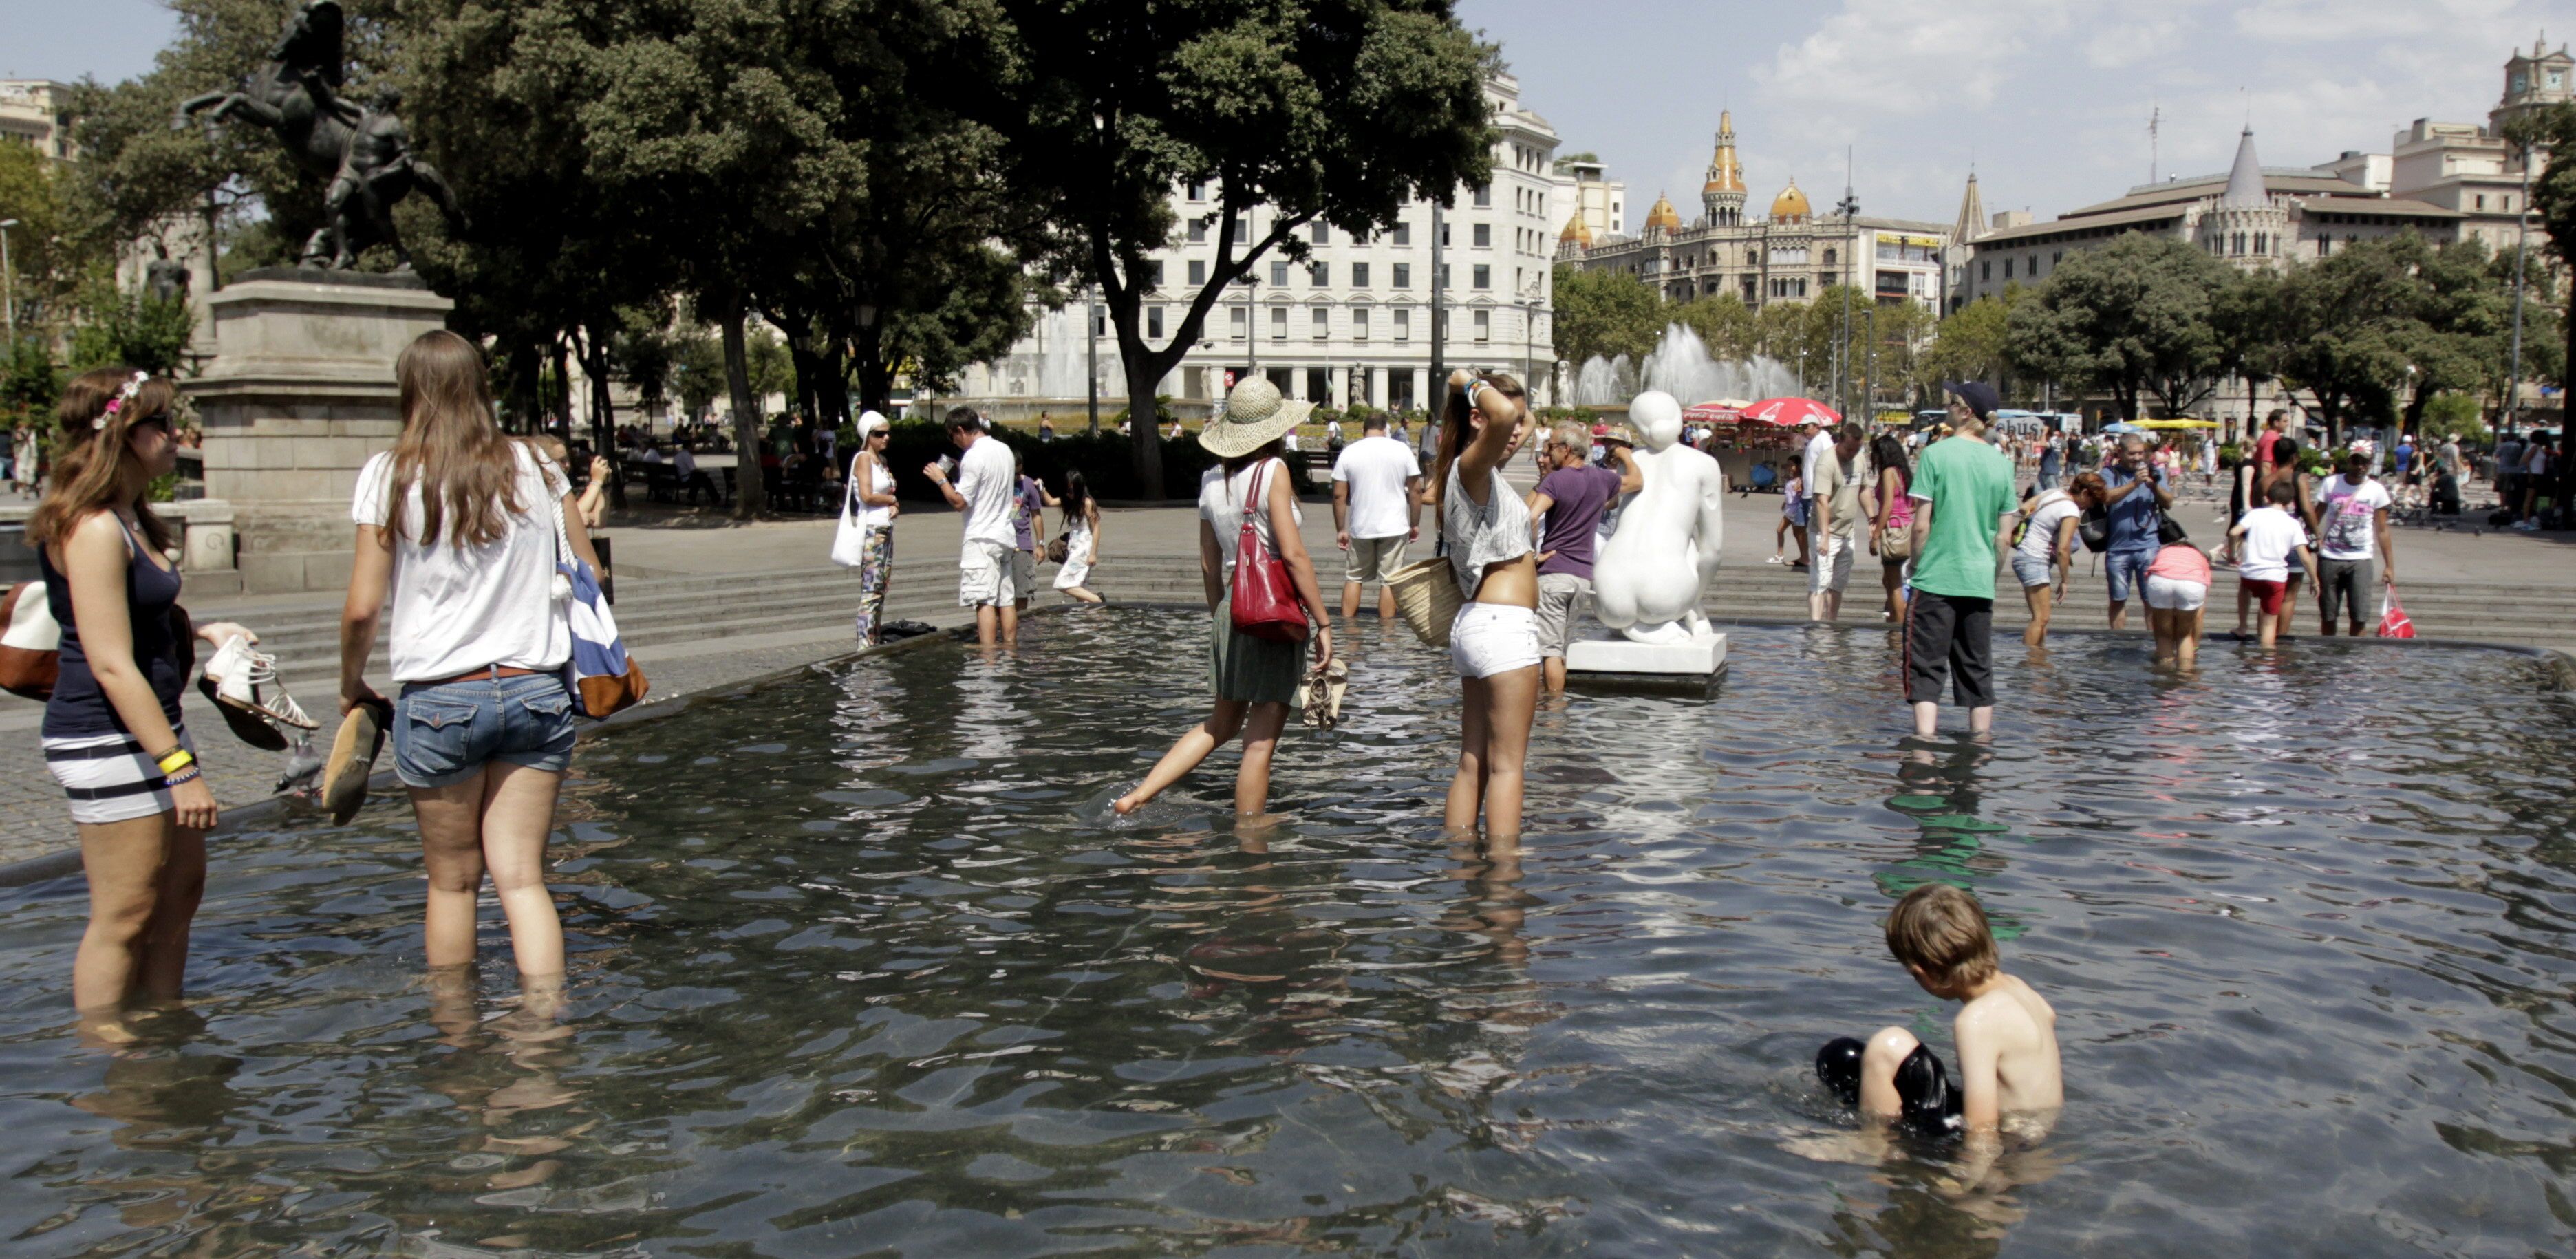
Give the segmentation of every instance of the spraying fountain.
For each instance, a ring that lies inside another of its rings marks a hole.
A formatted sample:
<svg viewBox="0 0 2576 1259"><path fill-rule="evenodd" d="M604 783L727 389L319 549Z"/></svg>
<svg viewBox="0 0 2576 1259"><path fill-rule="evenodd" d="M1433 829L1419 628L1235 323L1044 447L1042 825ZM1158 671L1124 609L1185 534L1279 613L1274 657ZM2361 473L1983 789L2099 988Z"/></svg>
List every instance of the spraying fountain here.
<svg viewBox="0 0 2576 1259"><path fill-rule="evenodd" d="M1573 371L1572 402L1577 405L1620 406L1642 390L1665 391L1686 405L1726 398L1752 400L1800 393L1796 373L1773 359L1758 356L1748 361L1717 362L1697 333L1684 324L1670 323L1640 366L1623 354L1609 359L1593 356Z"/></svg>

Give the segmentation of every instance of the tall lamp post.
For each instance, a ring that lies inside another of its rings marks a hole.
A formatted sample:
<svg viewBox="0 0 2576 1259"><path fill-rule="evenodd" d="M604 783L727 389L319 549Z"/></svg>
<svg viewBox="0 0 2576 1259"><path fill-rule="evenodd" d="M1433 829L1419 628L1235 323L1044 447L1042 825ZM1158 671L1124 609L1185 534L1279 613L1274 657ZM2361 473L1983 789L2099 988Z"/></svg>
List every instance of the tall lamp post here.
<svg viewBox="0 0 2576 1259"><path fill-rule="evenodd" d="M1099 383L1097 374L1098 306L1098 287L1094 287L1086 292L1086 309L1085 320L1087 351L1088 431L1091 436L1097 436L1099 431Z"/></svg>
<svg viewBox="0 0 2576 1259"><path fill-rule="evenodd" d="M7 231L21 225L18 219L0 220L0 313L5 313L7 335L13 354L17 338L14 317L14 272L9 261L7 245Z"/></svg>
<svg viewBox="0 0 2576 1259"><path fill-rule="evenodd" d="M1834 383L1837 408L1848 417L1850 406L1849 388L1852 366L1850 362L1852 279L1856 264L1853 254L1858 244L1858 235L1855 229L1858 204L1850 183L1851 171L1850 150L1847 146L1847 173L1845 193L1836 208L1843 224L1844 287L1841 337L1836 347Z"/></svg>

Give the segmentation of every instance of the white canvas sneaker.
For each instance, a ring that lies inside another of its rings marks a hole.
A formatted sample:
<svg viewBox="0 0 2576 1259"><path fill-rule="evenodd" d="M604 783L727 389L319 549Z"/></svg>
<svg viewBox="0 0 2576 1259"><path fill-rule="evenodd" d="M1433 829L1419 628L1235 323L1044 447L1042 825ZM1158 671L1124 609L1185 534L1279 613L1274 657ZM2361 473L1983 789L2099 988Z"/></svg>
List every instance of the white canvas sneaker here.
<svg viewBox="0 0 2576 1259"><path fill-rule="evenodd" d="M318 726L277 683L275 656L254 651L245 637L236 636L225 641L205 667L205 674L216 681L216 697L221 704L256 714L280 724L310 731Z"/></svg>

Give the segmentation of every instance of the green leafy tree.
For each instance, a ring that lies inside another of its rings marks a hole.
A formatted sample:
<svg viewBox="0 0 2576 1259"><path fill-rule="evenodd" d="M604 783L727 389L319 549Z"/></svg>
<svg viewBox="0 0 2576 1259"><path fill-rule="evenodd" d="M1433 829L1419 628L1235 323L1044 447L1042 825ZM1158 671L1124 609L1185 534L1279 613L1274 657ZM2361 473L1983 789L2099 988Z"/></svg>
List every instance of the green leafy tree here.
<svg viewBox="0 0 2576 1259"><path fill-rule="evenodd" d="M1774 301L1761 306L1755 313L1755 345L1758 354L1784 364L1800 375L1802 390L1812 393L1818 388L1813 382L1823 379L1828 370L1816 346L1810 344L1812 327L1811 312L1805 305Z"/></svg>
<svg viewBox="0 0 2576 1259"><path fill-rule="evenodd" d="M1609 359L1625 354L1635 361L1652 349L1668 318L1663 302L1652 287L1628 272L1558 266L1552 273L1553 322L1551 332L1555 356L1574 368L1594 357Z"/></svg>
<svg viewBox="0 0 2576 1259"><path fill-rule="evenodd" d="M2526 154L2546 154L2546 164L2531 185L2531 207L2538 211L2548 250L2556 256L2562 274L2576 274L2576 104L2558 104L2509 119L2504 137ZM2563 391L2570 386L2570 367L2576 367L2576 318L2567 318L2562 309L2554 375ZM2526 300L2525 346L2532 344L2530 301ZM2568 460L2569 476L2576 476L2576 460Z"/></svg>
<svg viewBox="0 0 2576 1259"><path fill-rule="evenodd" d="M83 274L106 266L110 256L86 249L72 227L76 216L66 203L72 192L56 175L50 162L29 145L0 142L0 218L19 221L6 231L15 318L20 336L32 336L66 314Z"/></svg>
<svg viewBox="0 0 2576 1259"><path fill-rule="evenodd" d="M2007 385L2013 364L2009 323L2011 304L2003 297L1987 295L1939 320L1929 345L1916 359L1914 380L1920 390L1937 391L1947 381L1980 381L1996 385L2000 393L2010 394Z"/></svg>
<svg viewBox="0 0 2576 1259"><path fill-rule="evenodd" d="M2104 245L2068 256L2027 302L2011 310L2008 328L2016 360L2032 367L2042 377L2107 393L2114 398L2124 420L2140 417L2142 398L2151 394L2177 414L2204 398L2220 357L2210 317L2213 303L2229 277L2226 265L2181 239L2130 231Z"/></svg>
<svg viewBox="0 0 2576 1259"><path fill-rule="evenodd" d="M1302 260L1318 219L1350 234L1388 231L1408 204L1427 199L1447 204L1460 188L1490 180L1493 136L1482 85L1494 58L1457 23L1449 0L1167 0L1154 4L1066 4L1059 0L986 0L982 60L965 59L954 69L971 82L961 107L1004 137L1003 161L1019 195L1047 208L1062 230L1050 254L1061 276L1098 287L1116 335L1132 409L1143 414L1161 382L1200 338L1206 316L1231 285L1274 250ZM1217 246L1206 280L1192 291L1173 288L1148 257L1174 238L1173 190L1188 183L1206 183ZM1149 295L1183 302L1164 345L1148 344L1142 311ZM1140 484L1162 485L1160 443L1140 424L1132 442Z"/></svg>
<svg viewBox="0 0 2576 1259"><path fill-rule="evenodd" d="M2238 274L2221 287L2213 302L2210 315L2217 347L2216 370L2223 378L2243 381L2249 412L2262 385L2275 378L2283 351L2284 288L2280 274L2266 268Z"/></svg>
<svg viewBox="0 0 2576 1259"><path fill-rule="evenodd" d="M1715 359L1722 361L1738 361L1750 358L1755 351L1756 332L1754 313L1736 293L1728 292L1697 298L1674 306L1664 314L1667 322L1679 323L1692 329Z"/></svg>
<svg viewBox="0 0 2576 1259"><path fill-rule="evenodd" d="M121 290L103 275L84 286L80 299L80 310L71 335L70 370L75 373L108 366L128 366L159 375L176 375L185 363L185 352L194 334L195 313L184 295L163 301L139 290Z"/></svg>

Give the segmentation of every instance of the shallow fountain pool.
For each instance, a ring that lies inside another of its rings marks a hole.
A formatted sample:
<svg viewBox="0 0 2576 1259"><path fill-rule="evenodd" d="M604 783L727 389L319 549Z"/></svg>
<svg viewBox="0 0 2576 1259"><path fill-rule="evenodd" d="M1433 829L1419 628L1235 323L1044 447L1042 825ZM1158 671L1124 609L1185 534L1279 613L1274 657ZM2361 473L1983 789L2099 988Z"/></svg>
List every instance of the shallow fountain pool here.
<svg viewBox="0 0 2576 1259"><path fill-rule="evenodd" d="M945 644L816 672L587 745L568 794L555 878L576 960L560 1022L518 1010L497 907L485 907L485 974L461 987L423 979L416 853L404 805L380 799L355 824L224 838L197 933L192 1002L120 1057L78 1046L65 995L82 906L75 882L0 893L0 1234L14 1255L627 1253L664 1255L1395 1252L1441 1254L2527 1254L2564 1249L2576 1230L2576 1021L2568 1010L2576 878L2566 754L2576 712L2529 657L2299 643L2275 659L2213 647L2196 679L2152 671L2141 639L2073 639L2036 663L2005 647L2005 711L1992 746L1905 742L1883 635L1784 628L1739 631L1716 699L1584 695L1540 714L1528 835L1516 857L1443 843L1436 820L1456 723L1443 657L1362 627L1347 725L1284 743L1272 828L1228 823L1230 763L1215 762L1138 825L1106 826L1099 810L1203 703L1203 622L1133 610L1035 622L1011 660ZM1965 1192L1938 1155L1858 1162L1808 1068L1819 1041L1897 1021L1949 1052L1948 1015L1886 958L1877 926L1891 898L1927 878L1973 886L1996 918L2008 965L2056 1003L2071 1103L2055 1134Z"/></svg>

